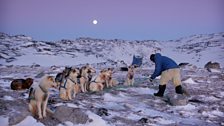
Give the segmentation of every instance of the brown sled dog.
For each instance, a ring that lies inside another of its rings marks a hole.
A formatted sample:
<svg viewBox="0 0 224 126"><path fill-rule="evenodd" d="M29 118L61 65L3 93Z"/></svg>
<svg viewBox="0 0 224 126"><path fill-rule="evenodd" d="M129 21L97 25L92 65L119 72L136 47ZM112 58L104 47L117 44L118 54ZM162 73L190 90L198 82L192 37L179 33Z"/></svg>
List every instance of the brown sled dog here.
<svg viewBox="0 0 224 126"><path fill-rule="evenodd" d="M103 89L106 85L107 82L110 75L108 70L106 69L102 69L104 70L101 70L99 74L95 78L91 80L90 85L90 91L94 91L93 92L104 90Z"/></svg>
<svg viewBox="0 0 224 126"><path fill-rule="evenodd" d="M96 72L96 70L88 64L84 66L80 69L80 83L82 92L87 92L89 89L90 80L92 79L93 74L97 73Z"/></svg>
<svg viewBox="0 0 224 126"><path fill-rule="evenodd" d="M107 71L109 76L108 77L106 81L106 86L107 88L110 87L116 86L118 83L118 81L114 79L113 78L114 69L112 68L108 68L108 70Z"/></svg>
<svg viewBox="0 0 224 126"><path fill-rule="evenodd" d="M29 89L33 83L33 79L31 78L27 78L26 80L22 79L16 79L11 82L11 89L14 90L18 90Z"/></svg>
<svg viewBox="0 0 224 126"><path fill-rule="evenodd" d="M135 70L136 66L134 65L132 65L128 67L128 72L126 78L125 85L131 86L129 85L133 86L134 84L134 78Z"/></svg>
<svg viewBox="0 0 224 126"><path fill-rule="evenodd" d="M77 81L77 77L78 77L80 73L79 74L79 69L75 68L71 70L67 78L65 80L63 84L62 82L59 89L60 91L59 90L60 94L60 98L64 100L72 100L72 93L74 93L73 97L74 96L79 92L79 85Z"/></svg>
<svg viewBox="0 0 224 126"><path fill-rule="evenodd" d="M29 111L34 115L32 116L38 115L38 118L41 119L44 117L46 117L46 111L52 113L49 108L48 110L47 107L49 95L48 89L53 87L56 88L57 86L54 80L54 77L52 76L44 76L41 80L39 84L35 87L31 87L29 94Z"/></svg>

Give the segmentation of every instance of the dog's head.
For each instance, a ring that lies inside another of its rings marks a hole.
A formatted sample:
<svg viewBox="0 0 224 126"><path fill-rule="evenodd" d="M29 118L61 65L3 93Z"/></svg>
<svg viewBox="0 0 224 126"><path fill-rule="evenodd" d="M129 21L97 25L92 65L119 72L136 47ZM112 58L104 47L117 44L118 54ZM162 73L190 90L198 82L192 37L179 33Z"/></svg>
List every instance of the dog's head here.
<svg viewBox="0 0 224 126"><path fill-rule="evenodd" d="M47 82L45 83L47 83L49 88L53 88L51 87L56 88L58 87L58 85L55 81L54 77L52 76L47 76L46 79Z"/></svg>
<svg viewBox="0 0 224 126"><path fill-rule="evenodd" d="M112 76L114 72L114 68L108 68L107 71L108 75L108 79L112 79Z"/></svg>
<svg viewBox="0 0 224 126"><path fill-rule="evenodd" d="M128 67L128 73L130 74L134 74L135 72L136 66L134 65L132 65Z"/></svg>
<svg viewBox="0 0 224 126"><path fill-rule="evenodd" d="M65 77L69 76L69 74L72 69L72 67L65 67L64 71L63 69L63 75L64 73Z"/></svg>
<svg viewBox="0 0 224 126"><path fill-rule="evenodd" d="M58 73L55 78L55 81L59 86L61 82L62 83L65 77L63 73Z"/></svg>
<svg viewBox="0 0 224 126"><path fill-rule="evenodd" d="M87 76L85 77L92 76L95 72L96 74L96 71L93 67L88 64L84 66L83 66L80 71L82 77L83 76Z"/></svg>
<svg viewBox="0 0 224 126"><path fill-rule="evenodd" d="M32 78L28 78L25 80L27 87L26 87L28 90L33 83L33 79Z"/></svg>
<svg viewBox="0 0 224 126"><path fill-rule="evenodd" d="M70 72L69 77L73 78L77 78L80 74L80 70L77 68L73 68Z"/></svg>
<svg viewBox="0 0 224 126"><path fill-rule="evenodd" d="M111 70L105 69L104 69L100 71L100 77L103 82L109 79L111 75Z"/></svg>
<svg viewBox="0 0 224 126"><path fill-rule="evenodd" d="M86 73L90 74L95 73L96 73L96 71L91 65L87 64L84 66Z"/></svg>

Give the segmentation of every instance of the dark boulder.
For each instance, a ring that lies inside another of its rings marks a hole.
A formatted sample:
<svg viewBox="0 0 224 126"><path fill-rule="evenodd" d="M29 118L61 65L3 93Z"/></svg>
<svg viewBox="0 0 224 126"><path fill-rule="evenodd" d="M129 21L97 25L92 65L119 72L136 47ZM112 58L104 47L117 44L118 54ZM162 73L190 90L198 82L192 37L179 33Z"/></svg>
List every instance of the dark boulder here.
<svg viewBox="0 0 224 126"><path fill-rule="evenodd" d="M219 70L221 68L219 63L217 62L213 62L209 61L209 62L205 64L204 68L208 70L210 73L211 71L211 69L215 69Z"/></svg>

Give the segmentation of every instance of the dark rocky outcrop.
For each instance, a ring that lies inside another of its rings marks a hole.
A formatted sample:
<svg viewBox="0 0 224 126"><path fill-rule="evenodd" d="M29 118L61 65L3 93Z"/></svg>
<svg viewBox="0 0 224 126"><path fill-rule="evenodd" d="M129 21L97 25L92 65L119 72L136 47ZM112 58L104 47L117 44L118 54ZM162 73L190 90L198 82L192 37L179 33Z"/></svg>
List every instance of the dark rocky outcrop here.
<svg viewBox="0 0 224 126"><path fill-rule="evenodd" d="M212 68L213 69L219 70L221 68L219 63L217 62L213 62L209 61L209 62L205 64L204 68L208 70L210 73Z"/></svg>
<svg viewBox="0 0 224 126"><path fill-rule="evenodd" d="M83 124L87 123L90 119L89 120L88 115L86 115L85 111L82 110L78 108L73 108L65 106L60 106L58 107L57 107L53 116L55 119L61 121L59 122L64 122L69 121L73 123L74 124Z"/></svg>

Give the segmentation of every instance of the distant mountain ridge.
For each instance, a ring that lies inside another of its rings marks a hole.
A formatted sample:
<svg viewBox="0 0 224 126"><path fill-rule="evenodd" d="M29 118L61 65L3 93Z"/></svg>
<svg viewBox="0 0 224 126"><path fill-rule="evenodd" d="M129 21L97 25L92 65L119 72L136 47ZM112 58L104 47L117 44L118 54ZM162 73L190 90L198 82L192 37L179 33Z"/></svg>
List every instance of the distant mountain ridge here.
<svg viewBox="0 0 224 126"><path fill-rule="evenodd" d="M149 60L150 54L157 52L160 52L164 55L171 57L177 61L178 63L183 62L188 62L197 65L201 67L209 61L216 61L220 62L222 67L224 64L224 33L220 33L204 35L195 35L188 37L181 38L176 40L168 41L158 41L152 40L136 41L138 40L131 41L116 39L110 40L90 38L80 38L73 40L62 39L62 40L53 42L43 41L38 41L34 40L30 37L23 35L10 36L10 35L4 33L0 33L0 64L5 65L26 65L39 64L43 66L60 65L75 65L87 63L105 63L111 65L120 65L120 63L131 64L133 55L139 55L143 57L143 66L149 66L153 64Z"/></svg>

